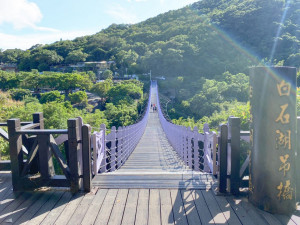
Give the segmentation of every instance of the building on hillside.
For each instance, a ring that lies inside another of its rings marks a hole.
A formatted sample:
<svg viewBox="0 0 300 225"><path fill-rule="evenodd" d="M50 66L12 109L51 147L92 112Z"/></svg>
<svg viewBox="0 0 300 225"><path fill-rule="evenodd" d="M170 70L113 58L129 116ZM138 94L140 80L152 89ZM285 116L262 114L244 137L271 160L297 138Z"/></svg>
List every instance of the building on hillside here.
<svg viewBox="0 0 300 225"><path fill-rule="evenodd" d="M115 65L115 62L113 61L96 61L92 62L79 62L75 64L65 65L50 66L50 71L57 72L72 72L76 71L80 72L89 71L93 71L96 75L97 78L100 79L102 73L106 70L111 69L111 67Z"/></svg>
<svg viewBox="0 0 300 225"><path fill-rule="evenodd" d="M8 72L18 72L17 65L16 63L0 63L0 70Z"/></svg>

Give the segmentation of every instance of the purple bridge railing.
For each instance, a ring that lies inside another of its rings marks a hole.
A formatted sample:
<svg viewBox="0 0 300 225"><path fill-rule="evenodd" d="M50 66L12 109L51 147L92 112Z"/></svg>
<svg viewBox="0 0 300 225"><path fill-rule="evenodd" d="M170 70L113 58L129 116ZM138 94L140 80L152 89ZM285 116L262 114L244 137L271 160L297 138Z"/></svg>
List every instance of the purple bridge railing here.
<svg viewBox="0 0 300 225"><path fill-rule="evenodd" d="M211 173L215 175L217 174L217 157L216 151L217 137L216 133L209 130L208 124L204 124L203 133L199 133L197 126L193 130L189 127L186 127L174 124L167 121L162 112L159 102L158 92L156 83L153 83L156 87L157 98L158 112L159 118L164 131L170 143L174 149L185 163L188 166L192 169L196 171L201 171Z"/></svg>
<svg viewBox="0 0 300 225"><path fill-rule="evenodd" d="M93 174L95 174L115 171L121 167L125 162L128 158L139 142L141 138L144 133L147 123L149 115L150 110L151 92L151 88L150 88L148 104L144 115L142 120L135 124L116 128L114 125L110 130L106 129L106 125L102 124L99 131L94 132L91 137L92 140L91 143L93 162ZM105 134L109 131L109 134Z"/></svg>

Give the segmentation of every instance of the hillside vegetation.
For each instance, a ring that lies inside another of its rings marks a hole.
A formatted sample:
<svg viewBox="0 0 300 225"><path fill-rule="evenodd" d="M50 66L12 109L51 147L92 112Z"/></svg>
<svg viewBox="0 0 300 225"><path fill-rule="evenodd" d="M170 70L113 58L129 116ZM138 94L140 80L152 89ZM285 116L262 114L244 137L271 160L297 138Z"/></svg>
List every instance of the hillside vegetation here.
<svg viewBox="0 0 300 225"><path fill-rule="evenodd" d="M0 52L0 62L17 62L20 70L28 71L35 69L42 71L48 70L51 65L74 63L84 61L114 60L116 65L112 70L122 75L127 71L130 74L138 74L147 73L151 70L153 77L164 76L166 80L160 82L161 92L166 98L171 100L168 109L169 114L174 121L184 121L190 116L193 120L210 121L209 117L213 115L219 118L219 113L230 112L232 106L245 108L245 116L247 111L248 89L248 67L262 64L273 65L300 66L300 0L203 0L184 8L168 12L134 25L122 24L114 24L94 35L79 37L71 41L60 41L47 45L36 45L26 51L16 49Z"/></svg>

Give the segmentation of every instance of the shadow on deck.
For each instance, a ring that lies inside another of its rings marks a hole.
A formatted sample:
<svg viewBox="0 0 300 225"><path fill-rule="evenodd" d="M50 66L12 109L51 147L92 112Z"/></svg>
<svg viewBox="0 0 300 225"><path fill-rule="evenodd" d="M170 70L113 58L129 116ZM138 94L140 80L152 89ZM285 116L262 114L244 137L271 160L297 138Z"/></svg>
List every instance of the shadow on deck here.
<svg viewBox="0 0 300 225"><path fill-rule="evenodd" d="M10 173L6 173L0 172L0 224L108 224L153 224L157 225L162 224L258 224L300 224L300 211L296 211L292 216L275 215L259 210L251 205L246 198L238 198L231 196L216 196L212 190L189 190L167 189L96 189L92 192L87 194L79 193L72 195L69 191L61 189L48 189L31 192L19 192L13 193L12 189Z"/></svg>

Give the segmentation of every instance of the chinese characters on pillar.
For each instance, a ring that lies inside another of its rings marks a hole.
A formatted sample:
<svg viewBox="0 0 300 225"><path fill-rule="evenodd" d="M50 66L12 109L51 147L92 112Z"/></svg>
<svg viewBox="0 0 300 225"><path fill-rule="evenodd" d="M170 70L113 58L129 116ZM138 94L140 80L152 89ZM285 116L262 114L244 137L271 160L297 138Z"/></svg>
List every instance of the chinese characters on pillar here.
<svg viewBox="0 0 300 225"><path fill-rule="evenodd" d="M283 129L290 123L290 115L288 112L289 104L287 103L280 106L280 112L278 116L275 121L278 125L278 129L276 129L276 150L280 151L280 155L278 159L280 163L279 162L280 168L279 166L278 171L283 175L283 179L276 188L278 192L277 196L278 200L292 200L293 196L293 188L291 188L291 183L290 179L287 179L286 176L289 172L291 168L291 163L288 161L292 158L290 157L291 143L291 130L287 129ZM277 90L279 97L283 99L288 101L288 97L290 96L291 84L287 83L283 80L277 84Z"/></svg>

